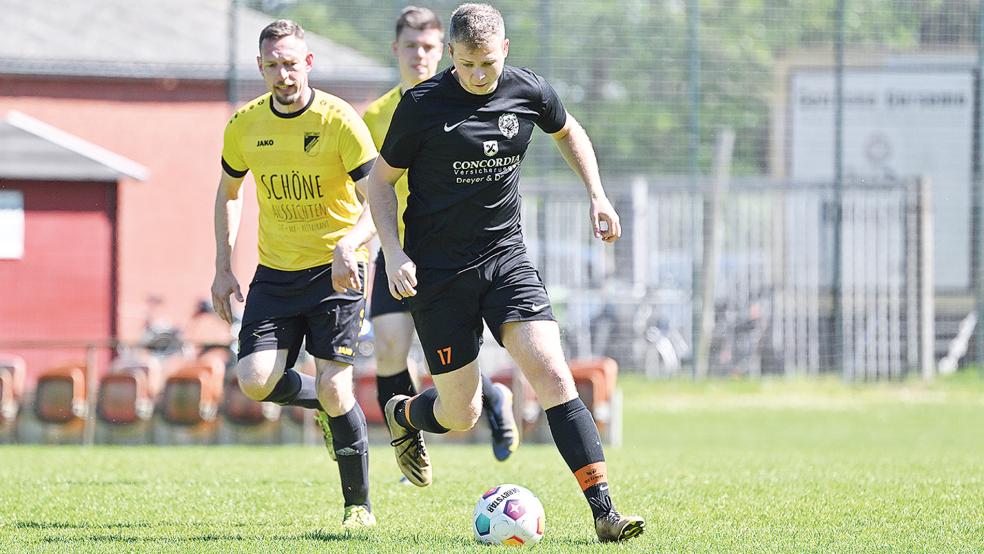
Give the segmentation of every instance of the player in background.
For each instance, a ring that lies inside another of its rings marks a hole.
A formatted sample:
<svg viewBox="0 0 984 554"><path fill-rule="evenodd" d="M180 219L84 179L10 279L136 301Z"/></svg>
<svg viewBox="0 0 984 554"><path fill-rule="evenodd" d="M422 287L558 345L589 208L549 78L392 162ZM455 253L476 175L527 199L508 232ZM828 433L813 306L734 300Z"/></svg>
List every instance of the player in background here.
<svg viewBox="0 0 984 554"><path fill-rule="evenodd" d="M365 306L363 284L368 252L363 246L374 234L371 218L356 195L356 189L365 190L365 178L377 154L366 125L351 106L339 98L309 86L308 78L314 59L305 42L303 29L293 21L278 19L260 33L257 63L269 91L237 110L225 128L221 174L215 206L216 272L212 286L212 299L217 315L232 323L230 295L243 302L240 286L230 264L242 210L242 182L247 172L253 172L259 209L259 262L246 301L240 334L236 373L241 390L251 399L316 409L316 418L326 435L326 444L338 465L344 500L343 528L350 529L376 525L369 498L367 432L364 414L354 397L352 361ZM317 377L310 377L293 369L303 341L315 361Z"/></svg>
<svg viewBox="0 0 984 554"><path fill-rule="evenodd" d="M443 51L444 30L440 20L430 9L410 6L403 9L397 20L392 51L397 60L401 79L399 84L369 105L363 116L377 148L381 147L394 111L405 91L430 78L436 73ZM374 327L378 399L382 412L389 399L397 395L415 396L417 392L407 365L414 329L408 302L404 299L396 299L389 293L384 257L381 248L375 259L374 286L371 293L370 314ZM491 431L493 455L500 461L507 459L518 446L519 438L512 407L512 392L503 384L493 383L487 375L481 375L483 410ZM395 184L398 204L398 227L401 242L404 234L403 215L409 193L407 179L404 175Z"/></svg>
<svg viewBox="0 0 984 554"><path fill-rule="evenodd" d="M566 110L552 87L533 71L504 65L509 47L501 14L488 4L462 4L451 15L449 50L453 66L405 93L394 114L380 154L369 176L370 203L386 259L390 293L410 300L411 313L436 385L412 397L400 395L389 400L385 413L399 465L410 480L424 487L432 480L430 461L423 453L421 431L436 433L472 428L480 414L479 371L476 363L484 322L524 372L545 410L554 442L580 486L593 515L595 531L600 542L620 541L640 535L646 526L642 517L621 515L614 507L601 440L592 416L578 396L569 367L564 359L557 325L542 281L528 257L522 235L519 184L520 167L536 125L552 137L568 164L584 183L590 204L589 216L596 237L609 244L621 237L620 221L602 186L594 150L585 131ZM398 240L395 182L408 171L410 196L405 214L405 242Z"/></svg>

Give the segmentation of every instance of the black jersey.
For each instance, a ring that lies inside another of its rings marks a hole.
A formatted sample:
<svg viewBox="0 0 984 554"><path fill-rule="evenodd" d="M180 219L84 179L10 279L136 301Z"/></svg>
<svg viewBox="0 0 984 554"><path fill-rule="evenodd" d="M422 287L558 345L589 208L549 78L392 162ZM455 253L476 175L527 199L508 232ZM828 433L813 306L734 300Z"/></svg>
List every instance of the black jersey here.
<svg viewBox="0 0 984 554"><path fill-rule="evenodd" d="M462 269L473 267L495 253L522 242L519 185L520 166L531 140L534 123L547 133L560 131L566 122L566 112L554 89L542 78L528 69L505 66L495 91L486 95L471 94L462 88L449 68L405 93L395 112L380 153L393 168L408 168L410 193L405 214L405 251L419 268Z"/></svg>

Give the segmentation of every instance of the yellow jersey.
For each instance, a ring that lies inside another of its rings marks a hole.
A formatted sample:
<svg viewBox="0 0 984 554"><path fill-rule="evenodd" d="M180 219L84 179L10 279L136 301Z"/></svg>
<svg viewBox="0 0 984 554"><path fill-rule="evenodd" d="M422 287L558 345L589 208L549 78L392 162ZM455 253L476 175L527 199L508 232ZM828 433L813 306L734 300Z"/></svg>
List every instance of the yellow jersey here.
<svg viewBox="0 0 984 554"><path fill-rule="evenodd" d="M402 95L399 84L388 92L370 104L363 115L363 119L368 127L377 150L382 146L393 115ZM401 243L403 242L405 230L403 215L406 208L409 194L408 173L406 171L394 185L398 203L397 207L398 231Z"/></svg>
<svg viewBox="0 0 984 554"><path fill-rule="evenodd" d="M343 100L320 90L312 89L311 99L300 112L284 114L274 111L270 93L254 99L235 112L225 128L222 161L223 170L232 177L243 177L248 171L253 173L259 210L258 250L260 264L279 270L294 271L331 263L336 241L350 231L364 209L357 196L354 182L368 174L377 153L368 130L353 107ZM362 247L358 252L358 260L368 262L368 251Z"/></svg>

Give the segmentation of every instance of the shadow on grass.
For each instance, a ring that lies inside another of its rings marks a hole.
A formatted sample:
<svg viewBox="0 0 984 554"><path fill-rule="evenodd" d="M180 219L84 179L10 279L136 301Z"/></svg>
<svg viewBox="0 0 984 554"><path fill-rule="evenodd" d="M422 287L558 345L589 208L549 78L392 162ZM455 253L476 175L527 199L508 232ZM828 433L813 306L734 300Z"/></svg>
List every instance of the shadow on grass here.
<svg viewBox="0 0 984 554"><path fill-rule="evenodd" d="M46 543L73 543L82 541L89 542L124 542L128 543L139 542L149 543L160 542L190 542L188 543L227 541L256 541L260 542L277 541L311 541L328 542L362 540L371 540L370 536L358 533L332 532L319 530L295 535L274 535L254 536L231 533L207 533L199 535L177 536L169 534L165 535L136 536L119 533L89 534L81 536L46 536L41 540ZM63 525L44 527L52 529L111 528L116 525L92 526ZM146 523L141 526L150 527Z"/></svg>
<svg viewBox="0 0 984 554"><path fill-rule="evenodd" d="M45 543L54 543L69 544L81 542L122 543L148 543L167 542L202 543L228 541L268 542L273 541L314 541L328 543L343 541L348 542L355 541L378 542L378 538L368 533L354 532L317 530L296 534L267 535L259 536L234 533L206 533L198 535L177 536L170 534L136 536L126 533L97 533L74 536L47 535L40 540ZM147 523L76 524L57 522L17 522L16 527L27 529L47 529L51 530L64 529L132 529L153 527ZM447 549L449 541L453 542L452 549L476 546L476 541L463 537L443 537L430 537L435 543L434 548ZM596 541L585 538L575 539L549 539L550 546L566 546L573 551L599 545ZM413 541L419 546L425 546L431 540L416 533L412 533L405 538Z"/></svg>
<svg viewBox="0 0 984 554"><path fill-rule="evenodd" d="M151 527L151 523L130 523L126 522L101 524L85 523L47 522L22 521L15 523L15 527L21 529L118 529L141 528L147 528Z"/></svg>

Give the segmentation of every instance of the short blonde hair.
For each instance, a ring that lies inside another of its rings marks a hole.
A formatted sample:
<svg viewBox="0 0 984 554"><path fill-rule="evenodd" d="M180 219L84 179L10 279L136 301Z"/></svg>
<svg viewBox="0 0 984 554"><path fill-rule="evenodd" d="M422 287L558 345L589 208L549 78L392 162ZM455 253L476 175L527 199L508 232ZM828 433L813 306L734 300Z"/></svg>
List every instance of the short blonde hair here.
<svg viewBox="0 0 984 554"><path fill-rule="evenodd" d="M500 12L492 6L487 4L465 3L455 9L451 16L450 23L450 42L459 43L472 47L482 46L489 43L494 37L505 37L504 21Z"/></svg>

